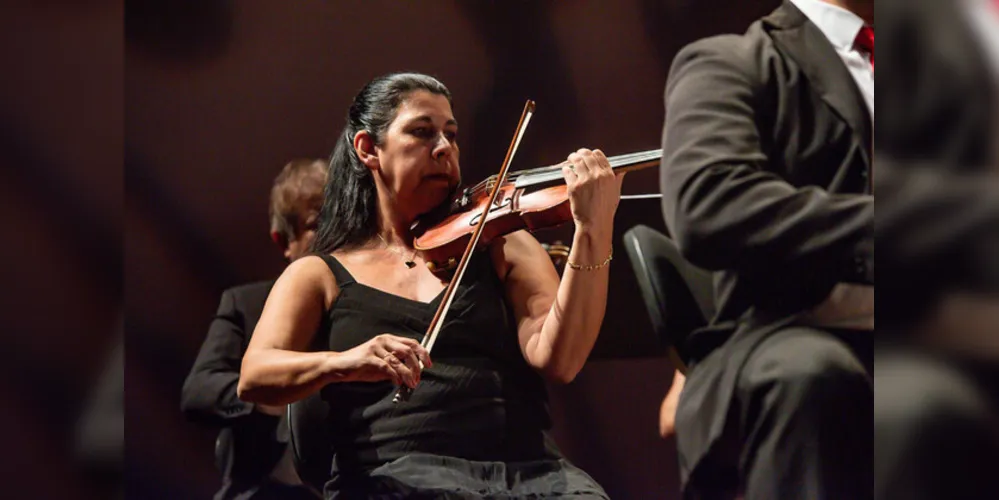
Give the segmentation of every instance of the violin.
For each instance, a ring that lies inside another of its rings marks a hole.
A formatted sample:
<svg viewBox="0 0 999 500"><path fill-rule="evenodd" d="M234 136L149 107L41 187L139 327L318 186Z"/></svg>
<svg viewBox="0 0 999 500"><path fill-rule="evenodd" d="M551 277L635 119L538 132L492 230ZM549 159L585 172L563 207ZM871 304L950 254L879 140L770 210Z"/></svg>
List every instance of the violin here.
<svg viewBox="0 0 999 500"><path fill-rule="evenodd" d="M567 187L561 170L568 162L559 164L509 173L506 179L497 187L497 175L493 175L474 186L462 190L444 218L438 217L437 223L421 228L422 220L414 227L415 237L414 246L427 262L430 271L438 275L446 275L455 269L473 234L485 214L486 224L476 248L484 248L493 239L523 229L531 231L555 227L572 220ZM615 172L626 172L658 165L662 155L661 149L609 157L608 161ZM493 203L489 202L491 192L498 188L499 192Z"/></svg>
<svg viewBox="0 0 999 500"><path fill-rule="evenodd" d="M422 252L429 268L434 274L453 275L444 291L437 310L420 344L430 353L435 343L473 252L487 245L493 239L521 229L535 230L559 225L572 219L567 189L561 170L567 163L510 173L509 166L535 108L534 101L527 101L512 141L499 173L462 192L461 196L453 203L450 213L439 222L425 228L415 227L415 248ZM656 165L661 157L661 149L608 158L612 169L624 172ZM403 384L392 399L395 404L408 400L414 390Z"/></svg>

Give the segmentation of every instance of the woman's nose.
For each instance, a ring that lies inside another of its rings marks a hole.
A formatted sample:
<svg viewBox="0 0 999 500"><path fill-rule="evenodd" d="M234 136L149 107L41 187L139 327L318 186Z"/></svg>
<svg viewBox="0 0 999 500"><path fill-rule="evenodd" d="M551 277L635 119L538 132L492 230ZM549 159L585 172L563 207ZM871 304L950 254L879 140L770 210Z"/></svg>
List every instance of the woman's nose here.
<svg viewBox="0 0 999 500"><path fill-rule="evenodd" d="M433 157L436 159L440 159L447 155L453 154L453 145L443 133L438 135L437 141L433 150Z"/></svg>

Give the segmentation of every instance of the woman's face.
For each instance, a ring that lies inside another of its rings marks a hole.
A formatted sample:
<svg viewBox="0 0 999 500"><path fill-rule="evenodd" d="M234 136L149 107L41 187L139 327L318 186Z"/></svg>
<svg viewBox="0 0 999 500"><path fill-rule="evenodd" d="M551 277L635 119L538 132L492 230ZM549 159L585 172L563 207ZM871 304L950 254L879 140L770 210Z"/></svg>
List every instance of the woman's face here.
<svg viewBox="0 0 999 500"><path fill-rule="evenodd" d="M421 90L411 92L399 106L395 118L386 132L379 146L375 146L380 166L379 173L385 186L389 189L399 205L415 216L423 214L440 205L460 182L459 151L457 142L458 128L449 103L445 96Z"/></svg>

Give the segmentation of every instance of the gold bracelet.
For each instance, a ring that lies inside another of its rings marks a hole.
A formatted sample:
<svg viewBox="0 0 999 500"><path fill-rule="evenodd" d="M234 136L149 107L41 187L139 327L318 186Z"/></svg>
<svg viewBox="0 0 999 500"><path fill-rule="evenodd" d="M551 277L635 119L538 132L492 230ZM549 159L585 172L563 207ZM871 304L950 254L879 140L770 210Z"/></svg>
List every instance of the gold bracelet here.
<svg viewBox="0 0 999 500"><path fill-rule="evenodd" d="M613 250L603 263L592 265L582 265L569 262L565 263L571 268L577 270L586 271L590 271L594 270L599 269L607 265L611 262L613 255Z"/></svg>

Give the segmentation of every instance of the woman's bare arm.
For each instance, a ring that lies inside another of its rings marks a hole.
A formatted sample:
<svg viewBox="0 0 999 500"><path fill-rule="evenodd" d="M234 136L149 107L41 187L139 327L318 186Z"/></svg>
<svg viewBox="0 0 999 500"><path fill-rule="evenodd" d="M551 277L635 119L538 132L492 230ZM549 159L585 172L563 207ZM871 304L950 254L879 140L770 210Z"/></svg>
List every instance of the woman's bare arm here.
<svg viewBox="0 0 999 500"><path fill-rule="evenodd" d="M285 404L299 400L317 391L323 386L343 375L338 366L336 352L307 352L325 311L338 292L334 277L326 264L319 257L304 257L290 264L275 284L267 300L261 317L253 333L242 363L237 395L245 401L273 405Z"/></svg>
<svg viewBox="0 0 999 500"><path fill-rule="evenodd" d="M547 254L534 237L524 231L508 235L494 245L494 261L503 274L508 299L518 323L518 335L522 351L528 363L552 381L566 383L572 381L584 365L594 345L602 324L606 306L608 277L607 266L591 271L567 269L561 281ZM610 253L610 236L577 231L570 256L574 260L582 262L598 262Z"/></svg>

